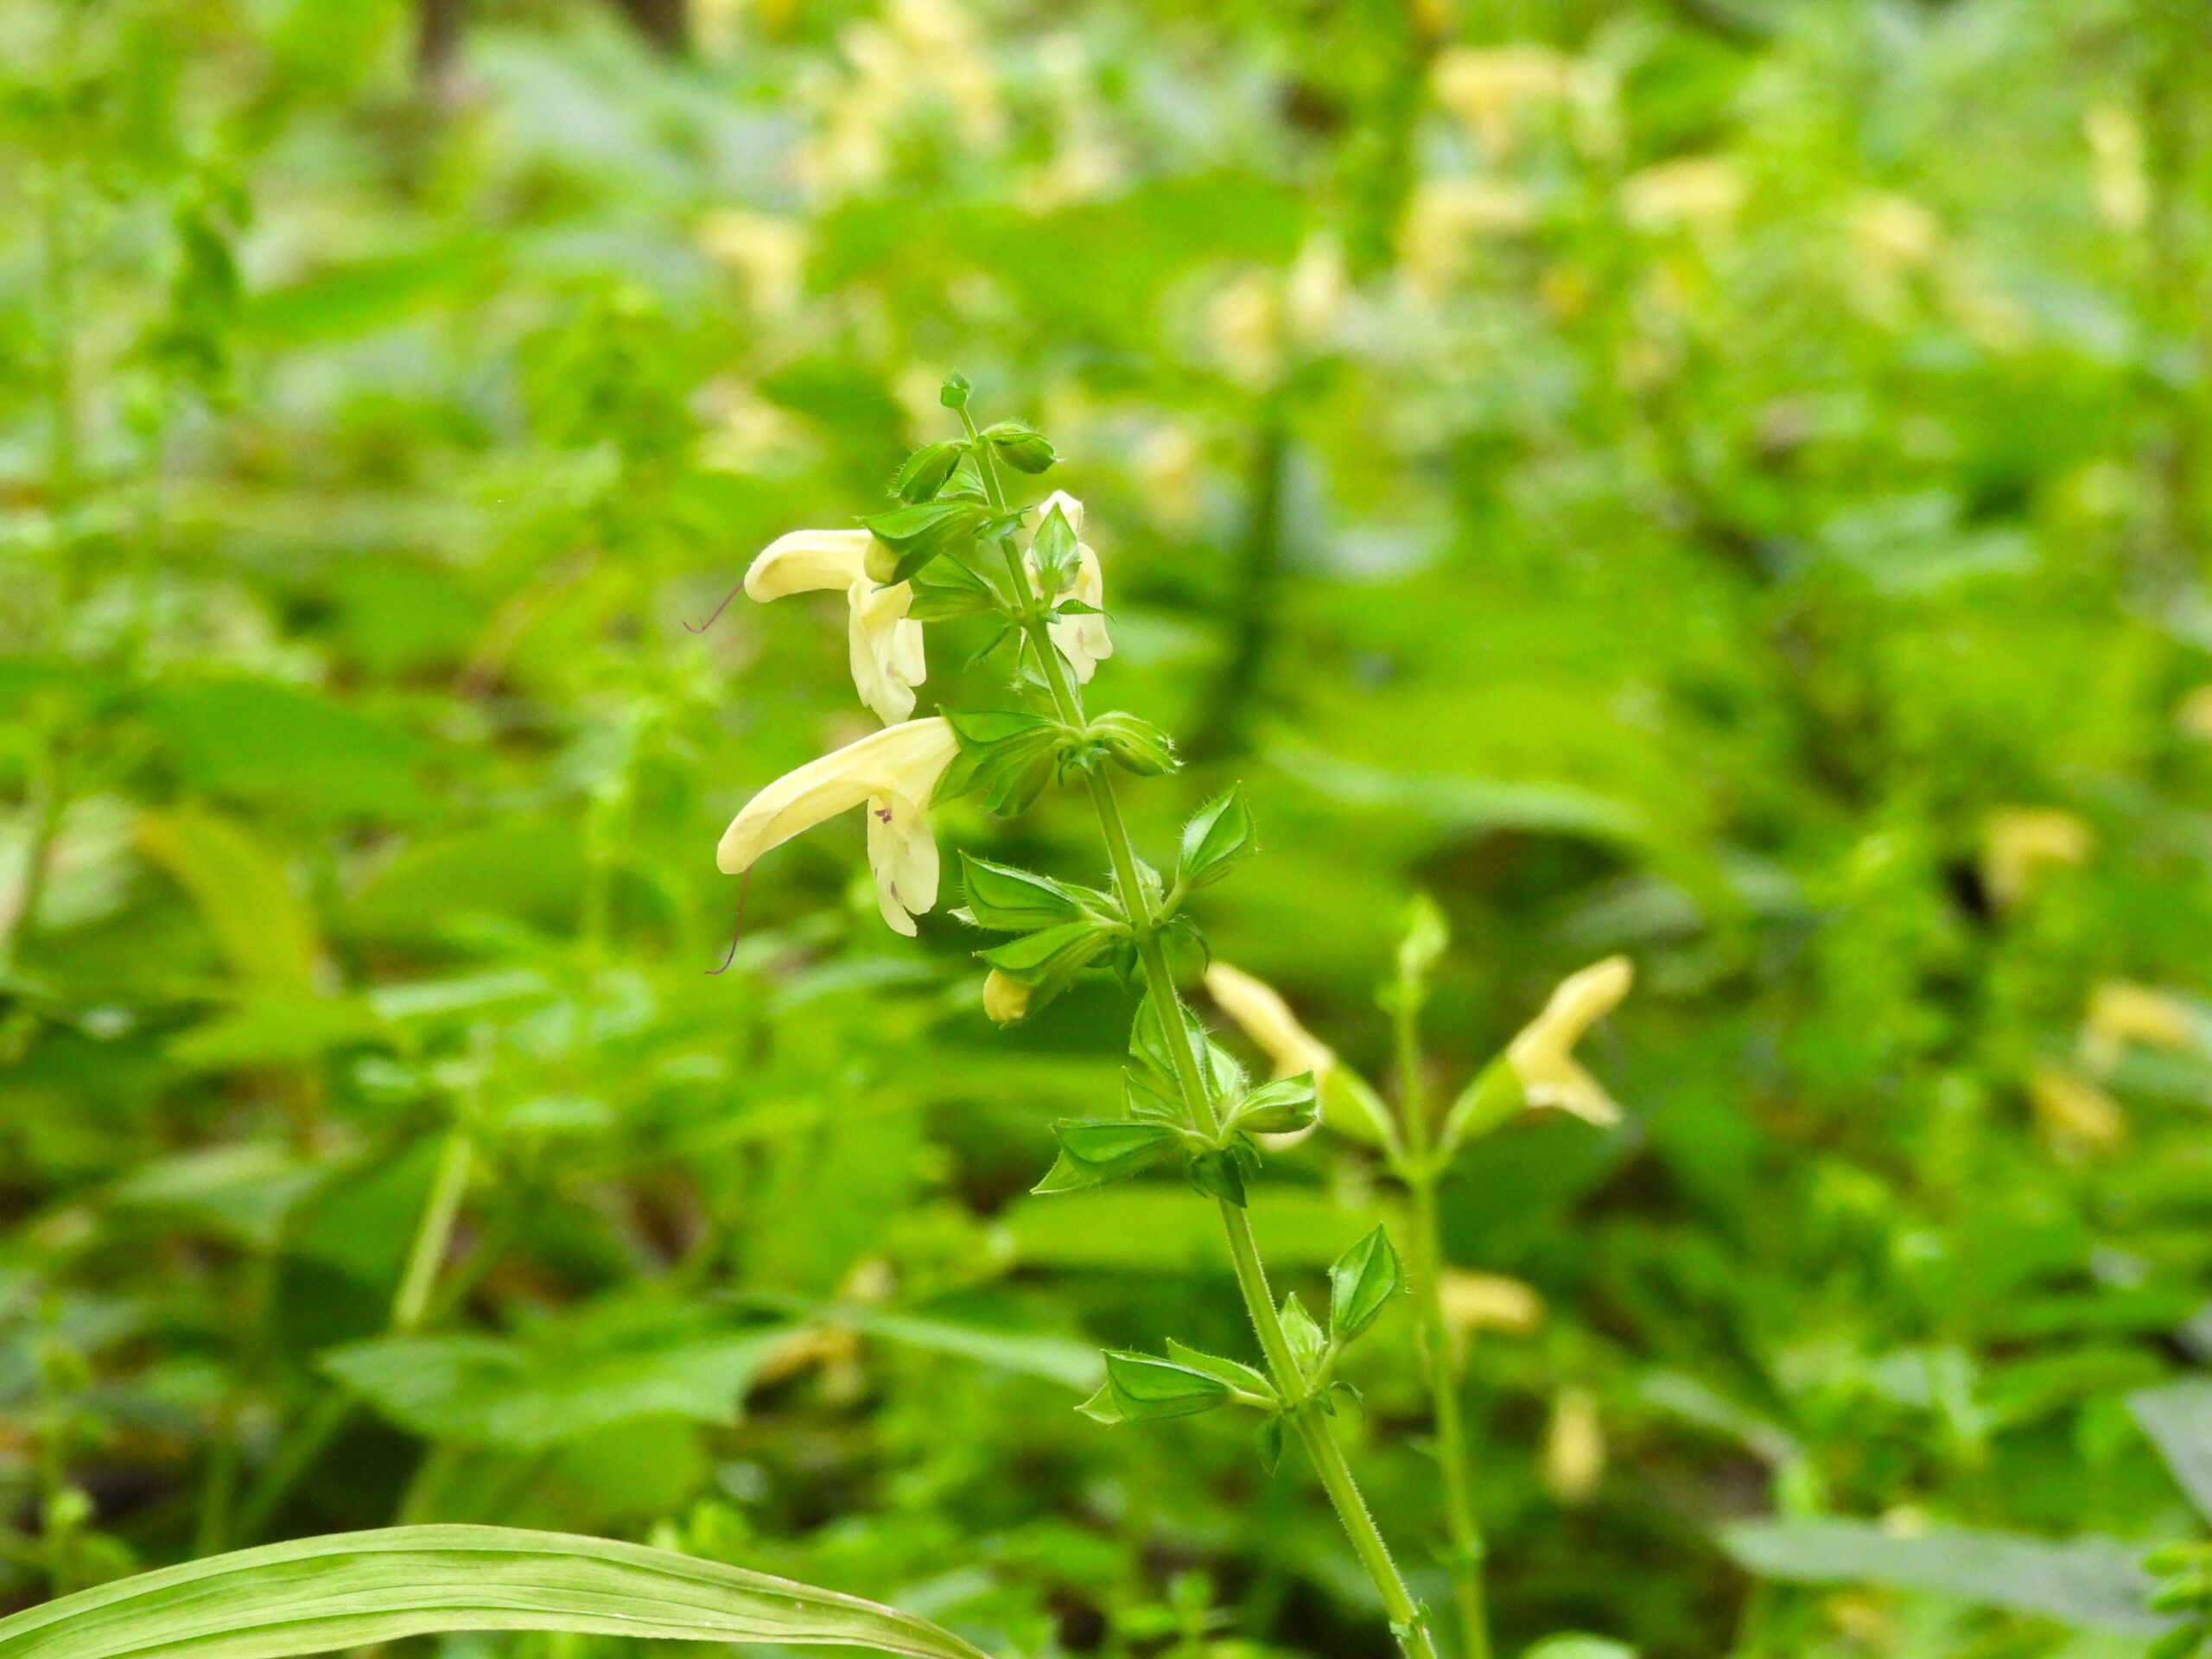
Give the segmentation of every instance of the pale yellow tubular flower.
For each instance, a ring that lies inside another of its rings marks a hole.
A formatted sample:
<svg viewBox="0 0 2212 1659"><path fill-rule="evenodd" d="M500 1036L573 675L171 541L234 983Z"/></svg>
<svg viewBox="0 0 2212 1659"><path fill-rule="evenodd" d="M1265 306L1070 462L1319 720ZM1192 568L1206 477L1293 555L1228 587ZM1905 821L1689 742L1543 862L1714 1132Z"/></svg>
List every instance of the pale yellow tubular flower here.
<svg viewBox="0 0 2212 1659"><path fill-rule="evenodd" d="M1280 994L1258 978L1217 960L1205 969L1204 983L1215 1002L1255 1046L1268 1056L1278 1079L1311 1071L1318 1087L1338 1062L1336 1052L1302 1026Z"/></svg>
<svg viewBox="0 0 2212 1659"><path fill-rule="evenodd" d="M2183 1052L2196 1047L2198 1039L2189 1007L2177 999L2152 988L2125 982L2111 981L2099 984L2092 992L2083 1027L2082 1046L2082 1058L2096 1071L2109 1071L2130 1044Z"/></svg>
<svg viewBox="0 0 2212 1659"><path fill-rule="evenodd" d="M1385 1106L1369 1084L1342 1063L1334 1051L1303 1027L1280 994L1258 978L1217 960L1206 968L1204 983L1215 1002L1255 1046L1269 1057L1276 1079L1312 1073L1322 1117L1332 1130L1371 1145L1391 1145L1395 1133ZM1311 1130L1262 1139L1274 1145L1294 1144Z"/></svg>
<svg viewBox="0 0 2212 1659"><path fill-rule="evenodd" d="M2095 1084L2063 1066L2047 1064L2037 1065L2027 1078L2027 1090L2037 1125L2056 1154L2075 1160L2109 1153L2127 1141L2130 1127L2126 1114L2117 1100Z"/></svg>
<svg viewBox="0 0 2212 1659"><path fill-rule="evenodd" d="M2001 907L2013 907L2028 896L2040 874L2050 868L2077 866L2086 861L2094 849L2094 833L2079 816L2058 809L2007 807L1993 810L1984 822L1981 870L1984 884L1993 899Z"/></svg>
<svg viewBox="0 0 2212 1659"><path fill-rule="evenodd" d="M914 688L927 677L922 625L907 618L912 594L909 583L880 584L868 573L874 539L866 531L796 531L779 538L756 558L745 576L747 596L764 603L794 593L841 589L848 597L849 664L855 687L863 702L888 725L906 720L915 705Z"/></svg>
<svg viewBox="0 0 2212 1659"><path fill-rule="evenodd" d="M1530 1107L1556 1107L1599 1125L1618 1121L1621 1111L1592 1075L1573 1058L1573 1049L1588 1028L1619 1004L1633 984L1634 967L1626 957L1614 956L1579 971L1560 983L1542 1012L1510 1042L1505 1057Z"/></svg>
<svg viewBox="0 0 2212 1659"><path fill-rule="evenodd" d="M1114 650L1103 613L1057 617L1048 623L1049 637L1069 664L1079 684L1089 683L1098 662L1111 657ZM1039 528L1057 506L1078 539L1077 564L1072 586L1065 594L1043 595L1049 603L1068 597L1103 611L1103 569L1094 549L1081 541L1084 521L1084 504L1068 493L1056 491L1041 505L1037 517ZM1033 580L1039 573L1033 532L1029 566Z"/></svg>
<svg viewBox="0 0 2212 1659"><path fill-rule="evenodd" d="M938 897L940 858L927 819L927 808L938 780L958 750L950 726L940 717L895 723L803 766L763 788L732 821L717 848L717 866L724 874L741 874L763 855L798 834L854 807L867 807L868 855L883 918L894 931L912 937L917 931L912 915L931 910Z"/></svg>
<svg viewBox="0 0 2212 1659"><path fill-rule="evenodd" d="M1546 1485L1561 1503L1577 1506L1596 1495L1606 1465L1606 1448L1602 1423L1593 1395L1586 1388L1572 1387L1561 1389L1555 1398L1543 1446L1542 1468Z"/></svg>
<svg viewBox="0 0 2212 1659"><path fill-rule="evenodd" d="M1540 1327L1545 1316L1544 1302L1537 1291L1524 1282L1507 1276L1445 1268L1439 1275L1438 1294L1457 1363L1471 1335L1483 1331L1517 1336L1529 1335Z"/></svg>

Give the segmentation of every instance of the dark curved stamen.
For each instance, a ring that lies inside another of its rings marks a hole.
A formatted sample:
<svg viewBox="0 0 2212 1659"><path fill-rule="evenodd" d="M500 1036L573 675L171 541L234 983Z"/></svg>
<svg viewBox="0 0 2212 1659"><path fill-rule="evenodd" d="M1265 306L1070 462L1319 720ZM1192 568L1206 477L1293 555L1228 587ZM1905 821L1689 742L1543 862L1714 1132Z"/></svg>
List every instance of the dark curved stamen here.
<svg viewBox="0 0 2212 1659"><path fill-rule="evenodd" d="M695 626L687 622L683 624L686 630L696 634L703 632L715 622L741 590L744 584L741 581L728 592L709 616L702 623Z"/></svg>
<svg viewBox="0 0 2212 1659"><path fill-rule="evenodd" d="M749 868L741 875L741 884L729 948L721 964L715 969L705 971L707 976L718 976L727 972L732 965L741 937L750 874Z"/></svg>

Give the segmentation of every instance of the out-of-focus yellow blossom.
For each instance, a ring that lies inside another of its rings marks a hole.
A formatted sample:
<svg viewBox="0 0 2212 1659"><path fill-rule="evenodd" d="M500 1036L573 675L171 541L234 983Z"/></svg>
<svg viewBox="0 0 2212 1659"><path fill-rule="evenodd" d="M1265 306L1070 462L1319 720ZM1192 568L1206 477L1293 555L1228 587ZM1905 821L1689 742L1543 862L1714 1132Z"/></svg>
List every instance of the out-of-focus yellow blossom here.
<svg viewBox="0 0 2212 1659"><path fill-rule="evenodd" d="M2012 907L2026 898L2044 870L2082 865L2094 850L2094 833L2079 816L2055 808L2005 807L1991 812L1983 825L1981 871L1984 887L2000 907Z"/></svg>
<svg viewBox="0 0 2212 1659"><path fill-rule="evenodd" d="M1561 1389L1554 1401L1542 1452L1542 1471L1546 1486L1561 1503L1577 1506L1596 1495L1606 1465L1606 1449L1602 1424L1594 1397L1586 1388L1572 1387Z"/></svg>
<svg viewBox="0 0 2212 1659"><path fill-rule="evenodd" d="M817 79L802 90L818 111L819 130L798 158L802 178L813 190L835 195L880 184L888 171L893 132L919 112L934 106L948 111L959 139L971 150L988 153L1003 142L1006 123L996 77L987 54L983 33L972 15L955 0L890 0L879 21L853 22L839 37L848 73Z"/></svg>
<svg viewBox="0 0 2212 1659"><path fill-rule="evenodd" d="M1503 181L1483 178L1435 178L1422 181L1410 195L1399 233L1400 261L1408 283L1420 296L1431 302L1443 296L1466 271L1473 245L1484 240L1519 236L1532 228L1536 219L1536 203L1522 188Z"/></svg>
<svg viewBox="0 0 2212 1659"><path fill-rule="evenodd" d="M1493 156L1504 156L1516 146L1526 120L1534 111L1565 105L1577 119L1579 136L1593 148L1607 138L1615 85L1609 69L1541 45L1516 44L1487 48L1453 47L1438 54L1431 72L1437 102L1470 129Z"/></svg>
<svg viewBox="0 0 2212 1659"><path fill-rule="evenodd" d="M2212 683L2196 688L2184 696L2177 711L2177 722L2182 731L2190 737L2212 742Z"/></svg>
<svg viewBox="0 0 2212 1659"><path fill-rule="evenodd" d="M1342 249L1332 237L1317 235L1307 238L1288 270L1284 285L1286 320L1293 339L1310 350L1330 340L1339 324L1350 292L1349 276Z"/></svg>
<svg viewBox="0 0 2212 1659"><path fill-rule="evenodd" d="M2027 1090L2037 1128L2055 1152L2068 1158L2087 1158L2110 1152L2126 1141L2130 1128L2124 1109L2110 1094L2081 1075L2059 1065L2046 1064L2036 1065L2027 1078Z"/></svg>
<svg viewBox="0 0 2212 1659"><path fill-rule="evenodd" d="M1350 289L1342 255L1332 238L1310 238L1287 271L1247 270L1216 293L1207 310L1206 326L1214 356L1231 379L1249 391L1263 391L1279 383L1294 356L1325 349L1337 327Z"/></svg>
<svg viewBox="0 0 2212 1659"><path fill-rule="evenodd" d="M1931 267L1944 244L1941 224L1931 212L1907 197L1891 193L1876 193L1863 199L1849 215L1848 228L1852 251L1851 294L1861 310L1880 321L1895 323L1904 308L1910 278Z"/></svg>
<svg viewBox="0 0 2212 1659"><path fill-rule="evenodd" d="M2147 986L2110 980L2094 988L2084 1021L2082 1041L2082 1058L2094 1069L2106 1071L2117 1063L2130 1044L2185 1052L2196 1046L2196 1032L2189 1008L2176 997Z"/></svg>
<svg viewBox="0 0 2212 1659"><path fill-rule="evenodd" d="M1052 156L1021 179L1015 192L1023 207L1042 213L1112 194L1125 181L1128 170L1120 147L1116 143L1092 86L1089 57L1080 39L1072 34L1059 34L1039 43L1036 67L1051 94L1058 129Z"/></svg>
<svg viewBox="0 0 2212 1659"><path fill-rule="evenodd" d="M812 442L808 429L790 413L760 396L751 385L732 378L710 383L702 391L698 406L705 424L697 447L700 464L710 469L750 474L769 467L801 459Z"/></svg>
<svg viewBox="0 0 2212 1659"><path fill-rule="evenodd" d="M1203 509L1202 447L1195 435L1181 423L1169 423L1153 427L1135 445L1130 462L1146 507L1162 527L1178 533L1188 533L1198 525Z"/></svg>
<svg viewBox="0 0 2212 1659"><path fill-rule="evenodd" d="M734 271L744 283L750 308L762 317L781 317L794 309L803 296L808 240L804 226L792 219L747 209L726 208L712 211L702 220L697 238L703 251Z"/></svg>
<svg viewBox="0 0 2212 1659"><path fill-rule="evenodd" d="M1709 238L1722 236L1731 229L1746 196L1746 188L1739 170L1726 158L1685 157L1646 168L1625 180L1620 188L1623 214L1631 226L1648 232L1685 230Z"/></svg>
<svg viewBox="0 0 2212 1659"><path fill-rule="evenodd" d="M939 779L958 750L950 724L939 716L893 724L808 764L761 789L733 820L717 847L717 867L724 874L741 874L762 855L798 834L853 807L866 806L869 861L883 919L896 931L912 937L918 930L912 916L933 908L938 893L939 856L927 819L927 807Z"/></svg>
<svg viewBox="0 0 2212 1659"><path fill-rule="evenodd" d="M1632 986L1635 969L1628 958L1616 955L1575 973L1560 984L1541 1014L1510 1042L1505 1057L1529 1106L1560 1108L1596 1124L1618 1122L1621 1112L1592 1076L1574 1059L1573 1051L1589 1027L1618 1005Z"/></svg>
<svg viewBox="0 0 2212 1659"><path fill-rule="evenodd" d="M2019 352L2033 340L2033 317L2025 306L1996 286L1975 264L1958 256L1942 264L1938 274L1944 308L1967 335L1984 348L2001 355Z"/></svg>
<svg viewBox="0 0 2212 1659"><path fill-rule="evenodd" d="M2152 206L2152 187L2146 165L2145 139L2139 124L2129 111L2115 105L2101 105L2084 116L2083 130L2091 155L2093 194L2100 217L2108 228L2126 235L2141 232L2150 221Z"/></svg>
<svg viewBox="0 0 2212 1659"><path fill-rule="evenodd" d="M1006 1027L1018 1023L1026 1017L1032 994L1030 987L993 969L987 976L983 988L982 1002L985 1014L996 1026Z"/></svg>
<svg viewBox="0 0 2212 1659"><path fill-rule="evenodd" d="M1527 1283L1507 1276L1447 1268L1440 1274L1438 1289L1446 1320L1456 1340L1477 1332L1491 1331L1515 1335L1529 1335L1540 1327L1546 1313L1542 1297Z"/></svg>

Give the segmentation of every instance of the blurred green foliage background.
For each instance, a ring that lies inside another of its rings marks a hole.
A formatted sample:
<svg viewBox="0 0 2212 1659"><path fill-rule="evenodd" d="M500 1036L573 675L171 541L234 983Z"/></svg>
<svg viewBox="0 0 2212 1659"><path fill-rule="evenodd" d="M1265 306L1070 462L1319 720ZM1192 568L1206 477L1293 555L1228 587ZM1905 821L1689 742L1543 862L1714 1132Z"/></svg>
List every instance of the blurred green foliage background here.
<svg viewBox="0 0 2212 1659"><path fill-rule="evenodd" d="M2122 1400L2212 1351L2212 597L2207 592L2212 35L2185 0L1297 0L1297 3L493 0L7 0L0 29L0 1606L191 1553L404 1517L492 1520L636 1535L897 1601L1009 1652L1385 1654L1389 1637L1304 1469L1262 1477L1242 1430L1213 1420L1105 1432L1072 1412L1103 1343L1249 1351L1211 1215L1169 1182L1038 1200L1052 1118L1110 1107L1128 999L1102 981L1001 1040L982 1017L973 938L940 911L910 945L875 922L855 824L792 842L758 871L734 963L714 836L754 787L863 727L844 682L842 606L712 608L772 536L874 512L951 368L1052 436L1108 572L1111 695L1179 734L1190 767L1132 796L1152 845L1209 792L1245 780L1267 849L1203 906L1214 942L1373 1077L1388 1047L1375 997L1410 894L1433 893L1456 934L1430 1020L1439 1082L1456 1089L1577 965L1624 950L1642 979L1591 1058L1630 1116L1617 1131L1538 1117L1475 1149L1447 1193L1483 1510L1503 1645L1578 1628L1659 1655L2128 1652L2130 1639L1942 1599L1756 1583L1715 1529L1764 1513L2173 1539L2195 1524ZM1408 1322L1388 1319L1357 1357L1352 1460L1432 1601L1439 1520ZM1320 1140L1274 1160L1254 1214L1279 1275L1302 1285L1395 1201L1358 1154ZM1052 804L1017 828L955 808L946 843L1099 880L1087 817ZM937 630L929 693L985 684L955 626ZM583 1654L620 1644L520 1639L445 1651Z"/></svg>

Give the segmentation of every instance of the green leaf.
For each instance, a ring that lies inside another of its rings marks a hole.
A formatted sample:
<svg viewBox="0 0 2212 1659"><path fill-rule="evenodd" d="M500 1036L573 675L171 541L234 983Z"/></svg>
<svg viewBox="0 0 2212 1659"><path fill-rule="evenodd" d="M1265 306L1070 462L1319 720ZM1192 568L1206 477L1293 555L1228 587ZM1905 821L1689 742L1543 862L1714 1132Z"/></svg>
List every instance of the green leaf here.
<svg viewBox="0 0 2212 1659"><path fill-rule="evenodd" d="M1261 1134L1294 1133L1313 1125L1319 1117L1319 1104L1312 1073L1302 1073L1296 1077L1274 1081L1245 1095L1230 1114L1229 1122L1237 1129Z"/></svg>
<svg viewBox="0 0 2212 1659"><path fill-rule="evenodd" d="M1331 1266L1330 1332L1335 1342L1346 1344L1363 1332L1404 1287L1401 1261L1383 1227L1378 1226Z"/></svg>
<svg viewBox="0 0 2212 1659"><path fill-rule="evenodd" d="M938 557L972 537L989 517L988 509L972 501L948 498L916 503L865 518L862 521L876 539L893 550L898 556L887 581L892 583L908 580Z"/></svg>
<svg viewBox="0 0 2212 1659"><path fill-rule="evenodd" d="M1168 1357L1175 1363L1217 1377L1232 1387L1268 1401L1276 1397L1274 1389L1266 1376L1256 1369L1227 1358L1206 1354L1170 1338L1166 1344Z"/></svg>
<svg viewBox="0 0 2212 1659"><path fill-rule="evenodd" d="M969 918L977 926L998 931L1018 931L1055 926L1079 920L1084 914L1084 902L1064 885L1047 876L981 859L962 853L963 893Z"/></svg>
<svg viewBox="0 0 2212 1659"><path fill-rule="evenodd" d="M1195 890L1221 880L1235 862L1257 851L1255 830L1241 782L1205 806L1187 822L1181 836L1177 880L1183 888Z"/></svg>
<svg viewBox="0 0 2212 1659"><path fill-rule="evenodd" d="M993 613L1002 608L999 594L986 579L958 558L941 558L911 578L912 593L906 614L911 620L930 622Z"/></svg>
<svg viewBox="0 0 2212 1659"><path fill-rule="evenodd" d="M1056 599L1073 585L1079 563L1079 543L1076 533L1057 503L1039 524L1031 543L1030 553L1036 565L1039 589L1049 599Z"/></svg>
<svg viewBox="0 0 2212 1659"><path fill-rule="evenodd" d="M1114 936L1107 925L1087 920L1047 928L976 953L979 958L1011 977L1033 987L1068 977L1088 963Z"/></svg>
<svg viewBox="0 0 2212 1659"><path fill-rule="evenodd" d="M979 796L990 809L1006 816L1022 811L1051 779L1062 728L1056 722L1038 715L1007 710L947 711L945 715L962 752L942 777L933 798L941 802L972 793Z"/></svg>
<svg viewBox="0 0 2212 1659"><path fill-rule="evenodd" d="M1268 1417L1261 1424L1256 1439L1257 1449L1263 1468L1271 1477L1279 1467L1284 1444L1284 1417L1278 1414Z"/></svg>
<svg viewBox="0 0 2212 1659"><path fill-rule="evenodd" d="M1327 1351L1328 1338L1294 1292L1285 1295L1281 1312L1285 1334L1305 1380L1312 1382Z"/></svg>
<svg viewBox="0 0 2212 1659"><path fill-rule="evenodd" d="M1869 1522L1840 1519L1743 1522L1723 1529L1720 1539L1727 1553L1748 1571L1771 1579L1816 1584L1866 1584L1922 1592L2053 1618L2079 1627L2145 1636L2163 1630L2165 1622L2145 1611L2141 1602L2152 1582L2138 1564L2139 1548L2113 1539L2088 1536L2063 1543L2003 1533L1941 1529L1914 1535L1897 1535Z"/></svg>
<svg viewBox="0 0 2212 1659"><path fill-rule="evenodd" d="M935 498L956 470L968 447L963 440L946 440L923 445L908 456L893 480L893 493L906 504L925 503Z"/></svg>
<svg viewBox="0 0 2212 1659"><path fill-rule="evenodd" d="M2126 1401L2132 1416L2159 1452L2171 1474L2202 1516L2212 1520L2212 1380L2195 1377L2128 1394Z"/></svg>
<svg viewBox="0 0 2212 1659"><path fill-rule="evenodd" d="M1117 1426L1126 1420L1115 1397L1111 1385L1109 1382L1103 1384L1077 1408L1077 1412L1105 1426Z"/></svg>
<svg viewBox="0 0 2212 1659"><path fill-rule="evenodd" d="M1166 1084L1174 1085L1180 1074L1176 1059L1166 1042L1154 999L1148 995L1140 1001L1132 1026L1130 1053ZM1185 1026L1184 1039L1194 1056L1202 1052L1205 1042L1205 1029L1188 1006L1179 1004Z"/></svg>
<svg viewBox="0 0 2212 1659"><path fill-rule="evenodd" d="M1022 423L1005 420L985 429L982 435L991 442L1001 458L1020 472L1032 475L1042 474L1056 463L1058 458L1052 444L1042 435Z"/></svg>
<svg viewBox="0 0 2212 1659"><path fill-rule="evenodd" d="M1216 1408L1229 1400L1231 1385L1205 1372L1143 1354L1109 1350L1105 1355L1109 1386L1114 1402L1126 1421L1141 1421L1196 1414Z"/></svg>
<svg viewBox="0 0 2212 1659"><path fill-rule="evenodd" d="M1180 1145L1181 1131L1171 1125L1148 1121L1061 1122L1053 1127L1061 1152L1052 1170L1032 1191L1042 1195L1071 1191L1124 1179L1152 1165Z"/></svg>
<svg viewBox="0 0 2212 1659"><path fill-rule="evenodd" d="M276 853L242 824L203 810L183 808L146 814L138 825L139 850L165 870L190 897L236 975L266 990L309 995L319 949L315 925Z"/></svg>
<svg viewBox="0 0 2212 1659"><path fill-rule="evenodd" d="M0 1659L278 1659L359 1648L447 1631L534 1630L701 1642L854 1646L923 1659L983 1659L978 1649L925 1619L859 1599L669 1551L595 1538L501 1528L459 1525L408 1527L317 1536L232 1553L119 1580L0 1618Z"/></svg>
<svg viewBox="0 0 2212 1659"><path fill-rule="evenodd" d="M1190 1181L1198 1191L1243 1208L1249 1204L1242 1166L1232 1150L1224 1148L1204 1152L1193 1158L1187 1172Z"/></svg>

